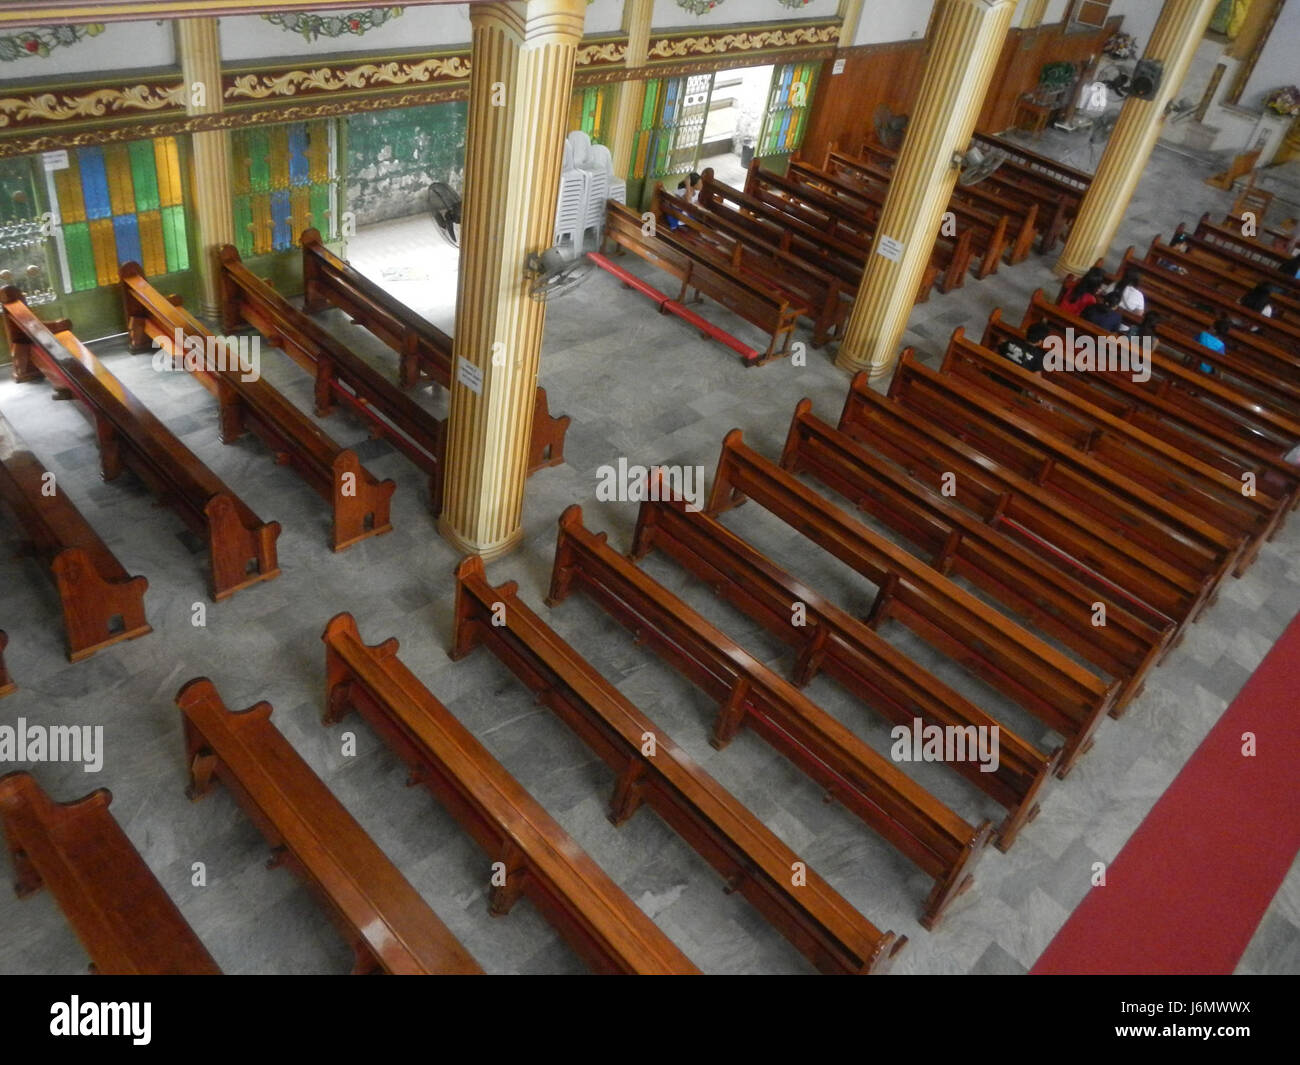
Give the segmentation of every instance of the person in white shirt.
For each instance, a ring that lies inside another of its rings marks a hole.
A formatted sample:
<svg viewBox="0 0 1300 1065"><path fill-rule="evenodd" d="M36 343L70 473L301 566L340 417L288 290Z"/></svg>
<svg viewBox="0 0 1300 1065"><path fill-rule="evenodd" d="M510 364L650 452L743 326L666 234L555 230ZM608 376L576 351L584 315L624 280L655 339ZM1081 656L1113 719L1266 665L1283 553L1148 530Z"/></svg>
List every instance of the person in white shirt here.
<svg viewBox="0 0 1300 1065"><path fill-rule="evenodd" d="M1128 268L1121 279L1111 289L1119 294L1119 309L1126 312L1130 312L1140 317L1145 314L1145 298L1139 287L1140 275L1136 269Z"/></svg>

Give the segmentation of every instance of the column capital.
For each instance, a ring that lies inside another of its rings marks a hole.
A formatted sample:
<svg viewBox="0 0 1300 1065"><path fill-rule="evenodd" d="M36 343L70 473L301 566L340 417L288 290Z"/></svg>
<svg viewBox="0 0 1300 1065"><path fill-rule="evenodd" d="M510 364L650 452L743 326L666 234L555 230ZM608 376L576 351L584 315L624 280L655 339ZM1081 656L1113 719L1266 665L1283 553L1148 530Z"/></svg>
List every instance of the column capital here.
<svg viewBox="0 0 1300 1065"><path fill-rule="evenodd" d="M585 24L586 0L498 0L498 2L470 5L470 18L473 29L496 28L508 34L523 44L540 43L576 43L581 40Z"/></svg>

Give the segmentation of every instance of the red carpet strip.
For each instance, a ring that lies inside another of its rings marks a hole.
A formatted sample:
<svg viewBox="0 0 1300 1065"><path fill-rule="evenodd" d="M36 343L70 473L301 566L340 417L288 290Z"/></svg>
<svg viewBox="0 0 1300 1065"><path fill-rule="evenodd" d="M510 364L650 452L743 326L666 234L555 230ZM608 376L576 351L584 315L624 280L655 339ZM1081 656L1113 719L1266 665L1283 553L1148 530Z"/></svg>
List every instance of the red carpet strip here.
<svg viewBox="0 0 1300 1065"><path fill-rule="evenodd" d="M1093 887L1034 966L1032 974L1232 974L1300 848L1300 617L1294 620L1107 870L1105 886ZM1243 757L1244 733L1255 736L1255 756Z"/></svg>

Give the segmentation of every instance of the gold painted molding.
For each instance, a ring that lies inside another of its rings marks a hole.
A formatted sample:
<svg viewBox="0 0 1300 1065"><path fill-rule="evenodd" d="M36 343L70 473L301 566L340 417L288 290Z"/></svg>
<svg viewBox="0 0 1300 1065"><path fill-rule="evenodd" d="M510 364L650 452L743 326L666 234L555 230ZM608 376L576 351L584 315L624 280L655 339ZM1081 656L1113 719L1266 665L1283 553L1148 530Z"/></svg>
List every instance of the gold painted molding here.
<svg viewBox="0 0 1300 1065"><path fill-rule="evenodd" d="M0 127L40 125L98 118L108 115L134 111L150 112L172 108L184 110L186 98L183 83L172 84L152 83L91 88L80 92L34 91L14 96L0 97Z"/></svg>
<svg viewBox="0 0 1300 1065"><path fill-rule="evenodd" d="M171 20L192 17L211 17L348 8L352 9L389 6L388 0L279 0L270 3L259 0L41 0L38 15L31 0L0 0L0 27L29 27L35 22L45 25L91 22L134 21L145 19ZM429 6L433 4L459 2L480 3L486 0L405 0L405 6Z"/></svg>
<svg viewBox="0 0 1300 1065"><path fill-rule="evenodd" d="M285 70L268 73L236 73L225 76L224 97L229 102L300 96L306 94L352 90L362 91L383 86L403 86L412 84L468 80L470 67L468 53L433 57L416 62L391 61L380 63L365 63L352 66L323 65L310 68Z"/></svg>

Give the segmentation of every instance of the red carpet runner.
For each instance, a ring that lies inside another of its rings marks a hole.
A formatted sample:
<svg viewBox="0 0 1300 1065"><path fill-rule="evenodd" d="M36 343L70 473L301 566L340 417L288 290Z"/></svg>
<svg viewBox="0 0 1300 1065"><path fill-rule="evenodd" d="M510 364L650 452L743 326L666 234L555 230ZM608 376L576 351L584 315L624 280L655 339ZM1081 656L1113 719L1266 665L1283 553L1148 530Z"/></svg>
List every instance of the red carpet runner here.
<svg viewBox="0 0 1300 1065"><path fill-rule="evenodd" d="M1231 974L1300 848L1300 616L1293 621L1177 777L1106 871L1107 886L1093 888L1033 967L1033 974ZM1256 756L1243 757L1243 732L1255 734Z"/></svg>

